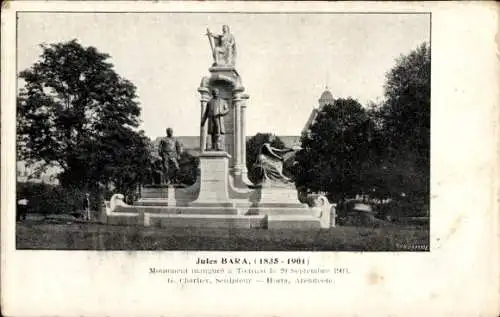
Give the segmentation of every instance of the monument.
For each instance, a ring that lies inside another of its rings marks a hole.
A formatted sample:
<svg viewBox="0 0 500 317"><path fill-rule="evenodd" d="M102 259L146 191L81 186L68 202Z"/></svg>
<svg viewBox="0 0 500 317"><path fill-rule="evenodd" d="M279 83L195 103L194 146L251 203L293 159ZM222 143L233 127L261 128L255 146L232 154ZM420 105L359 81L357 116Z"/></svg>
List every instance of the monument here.
<svg viewBox="0 0 500 317"><path fill-rule="evenodd" d="M143 186L140 199L132 205L125 204L121 194L114 194L101 215L101 221L105 223L168 227L259 228L299 228L303 229L318 228L328 228L335 225L330 213L334 208L323 195L307 196L307 203L300 202L292 177L288 171L293 164L295 154L300 148L278 149L271 146L272 140L262 146L255 167L261 171L262 179L258 184L254 184L247 178L245 115L249 97L245 92L240 75L236 70L236 42L228 26L224 24L221 35L214 35L208 28L206 34L208 38L213 62L208 76L203 76L198 91L200 95L200 139L199 174L194 185L185 188L164 185L156 186ZM176 163L177 144L169 139L169 131L166 140L160 147L165 155L162 159L164 170L179 169Z"/></svg>

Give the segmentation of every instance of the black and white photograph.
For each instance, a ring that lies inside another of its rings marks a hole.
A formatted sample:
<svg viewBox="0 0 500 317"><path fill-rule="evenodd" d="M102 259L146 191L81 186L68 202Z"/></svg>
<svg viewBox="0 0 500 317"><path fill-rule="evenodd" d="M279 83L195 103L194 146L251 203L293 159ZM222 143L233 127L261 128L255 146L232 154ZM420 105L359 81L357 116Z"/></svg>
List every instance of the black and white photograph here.
<svg viewBox="0 0 500 317"><path fill-rule="evenodd" d="M348 317L357 316L498 316L500 240L499 123L500 42L498 5L493 2L193 1L8 1L1 5L1 116L0 199L1 211L0 316L331 316Z"/></svg>
<svg viewBox="0 0 500 317"><path fill-rule="evenodd" d="M431 26L430 13L290 13L243 12L239 13L23 12L17 14L17 169L16 248L21 249L96 250L326 251L429 251Z"/></svg>

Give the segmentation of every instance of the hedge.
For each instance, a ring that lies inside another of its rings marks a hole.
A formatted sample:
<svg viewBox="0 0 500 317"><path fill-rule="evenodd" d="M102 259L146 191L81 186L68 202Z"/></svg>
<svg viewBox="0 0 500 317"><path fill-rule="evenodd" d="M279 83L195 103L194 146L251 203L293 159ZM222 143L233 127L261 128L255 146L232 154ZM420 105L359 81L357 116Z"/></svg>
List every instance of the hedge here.
<svg viewBox="0 0 500 317"><path fill-rule="evenodd" d="M85 191L77 188L66 188L59 185L52 185L41 183L17 183L17 200L24 199L28 199L28 204L26 210L27 213L54 214L60 214L64 213L69 214L73 214L80 213L85 207ZM102 205L103 193L98 193L92 192L90 195L90 207L92 210L96 210Z"/></svg>

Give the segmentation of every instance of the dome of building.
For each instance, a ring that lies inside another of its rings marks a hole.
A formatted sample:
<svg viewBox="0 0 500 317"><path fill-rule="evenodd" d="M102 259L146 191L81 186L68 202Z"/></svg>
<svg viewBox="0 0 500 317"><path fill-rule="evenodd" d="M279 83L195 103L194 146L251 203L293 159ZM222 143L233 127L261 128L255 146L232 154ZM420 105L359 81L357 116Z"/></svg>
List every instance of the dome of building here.
<svg viewBox="0 0 500 317"><path fill-rule="evenodd" d="M332 93L326 87L326 89L321 95L319 99L319 103L320 107L323 107L325 105L329 104L333 104L335 100Z"/></svg>

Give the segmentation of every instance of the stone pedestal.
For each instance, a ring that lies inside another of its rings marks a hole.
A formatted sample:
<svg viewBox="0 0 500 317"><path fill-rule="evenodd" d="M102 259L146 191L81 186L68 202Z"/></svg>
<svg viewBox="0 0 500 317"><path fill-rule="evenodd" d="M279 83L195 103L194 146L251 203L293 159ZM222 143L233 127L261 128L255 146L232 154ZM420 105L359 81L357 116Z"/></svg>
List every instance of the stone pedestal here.
<svg viewBox="0 0 500 317"><path fill-rule="evenodd" d="M168 185L144 185L141 190L141 198L144 199L161 199L166 200L168 197Z"/></svg>
<svg viewBox="0 0 500 317"><path fill-rule="evenodd" d="M235 204L230 200L228 188L229 159L232 157L225 152L209 151L205 151L200 156L200 187L197 199L189 204L189 206L212 206L231 207Z"/></svg>
<svg viewBox="0 0 500 317"><path fill-rule="evenodd" d="M298 207L302 207L307 208L307 204L303 204L299 201L298 196L298 192L293 184L282 184L278 185L271 183L264 183L260 189L260 198L258 204L260 206L275 206Z"/></svg>

